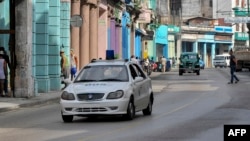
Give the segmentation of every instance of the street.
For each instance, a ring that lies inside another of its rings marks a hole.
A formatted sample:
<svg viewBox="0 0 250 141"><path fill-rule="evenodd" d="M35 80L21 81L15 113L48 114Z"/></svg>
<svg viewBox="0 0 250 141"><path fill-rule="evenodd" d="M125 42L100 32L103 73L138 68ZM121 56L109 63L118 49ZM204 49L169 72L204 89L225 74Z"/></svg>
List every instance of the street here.
<svg viewBox="0 0 250 141"><path fill-rule="evenodd" d="M230 78L229 72L229 68L218 68L216 69L209 69L201 70L200 75L193 73L186 73L181 76L175 71L163 73L155 72L161 74L157 75L152 74L152 81L155 97L153 108L153 112L151 116L143 116L142 112L137 112L134 120L130 121L125 121L119 117L102 117L89 119L82 117L75 117L73 123L63 123L60 113L60 108L59 103L47 105L41 105L28 108L23 108L8 112L0 113L0 141L91 141L167 141L223 141L223 126L226 124L250 124L250 97L249 93L250 89L250 72L237 72L240 82L237 84L227 84Z"/></svg>

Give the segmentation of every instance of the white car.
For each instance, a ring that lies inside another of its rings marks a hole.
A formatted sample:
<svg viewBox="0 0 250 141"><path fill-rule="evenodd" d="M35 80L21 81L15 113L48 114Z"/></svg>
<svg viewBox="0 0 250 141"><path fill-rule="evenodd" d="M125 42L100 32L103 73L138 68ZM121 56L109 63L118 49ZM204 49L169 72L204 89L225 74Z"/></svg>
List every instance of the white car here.
<svg viewBox="0 0 250 141"><path fill-rule="evenodd" d="M126 60L94 60L83 68L80 71L72 83L67 86L62 92L60 101L62 118L64 122L72 122L74 116L82 116L115 115L121 115L127 119L131 121L134 117L136 112L142 111L144 115L151 115L152 111L152 107L154 99L152 88L151 80L142 70L138 65L130 61Z"/></svg>
<svg viewBox="0 0 250 141"><path fill-rule="evenodd" d="M230 55L228 54L224 54L222 55L216 55L214 59L213 60L213 64L215 68L220 67L229 67L230 65Z"/></svg>

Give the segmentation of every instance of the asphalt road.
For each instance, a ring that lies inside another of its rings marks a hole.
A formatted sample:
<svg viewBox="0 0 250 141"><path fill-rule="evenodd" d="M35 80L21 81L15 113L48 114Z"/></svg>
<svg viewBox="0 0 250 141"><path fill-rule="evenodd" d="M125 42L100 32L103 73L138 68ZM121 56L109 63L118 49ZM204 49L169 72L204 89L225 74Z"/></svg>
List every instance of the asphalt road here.
<svg viewBox="0 0 250 141"><path fill-rule="evenodd" d="M165 141L223 141L223 126L226 124L250 124L250 97L249 93L250 87L250 73L246 72L236 73L241 81L237 84L226 84L229 80L229 69L208 69L202 70L200 76L190 73L179 76L177 72L167 72L152 78L153 87L155 92L155 102L153 106L153 112L151 116L145 116L140 112L136 113L136 118L132 121L125 121L118 117L100 117L95 119L91 119L80 117L74 118L73 123L63 123L60 114L60 108L58 103L47 105L19 109L19 110L0 113L0 140L3 141L77 141Z"/></svg>

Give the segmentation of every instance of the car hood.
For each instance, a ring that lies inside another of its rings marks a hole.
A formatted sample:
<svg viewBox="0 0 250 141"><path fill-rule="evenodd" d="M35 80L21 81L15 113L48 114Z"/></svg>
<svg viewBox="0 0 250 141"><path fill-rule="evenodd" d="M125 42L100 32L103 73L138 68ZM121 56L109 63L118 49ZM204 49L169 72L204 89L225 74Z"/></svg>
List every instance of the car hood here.
<svg viewBox="0 0 250 141"><path fill-rule="evenodd" d="M96 92L98 93L99 92L103 93L108 92L112 92L118 90L122 90L128 87L129 82L85 82L83 83L73 83L66 88L65 90L70 91L68 92L79 93Z"/></svg>

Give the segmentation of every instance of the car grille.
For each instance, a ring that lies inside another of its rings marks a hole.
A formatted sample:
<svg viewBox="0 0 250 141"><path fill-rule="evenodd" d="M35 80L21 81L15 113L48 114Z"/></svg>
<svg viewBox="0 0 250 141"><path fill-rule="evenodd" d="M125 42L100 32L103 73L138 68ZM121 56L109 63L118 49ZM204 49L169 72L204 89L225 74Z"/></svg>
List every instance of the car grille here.
<svg viewBox="0 0 250 141"><path fill-rule="evenodd" d="M76 111L79 112L103 112L107 111L107 109L100 107L97 107L93 108L77 108Z"/></svg>
<svg viewBox="0 0 250 141"><path fill-rule="evenodd" d="M77 96L79 101L84 101L95 100L99 100L103 98L104 94L105 93L81 93L83 94L78 94Z"/></svg>
<svg viewBox="0 0 250 141"><path fill-rule="evenodd" d="M186 66L190 67L188 66L192 67L193 63L192 62L188 62L187 61Z"/></svg>

